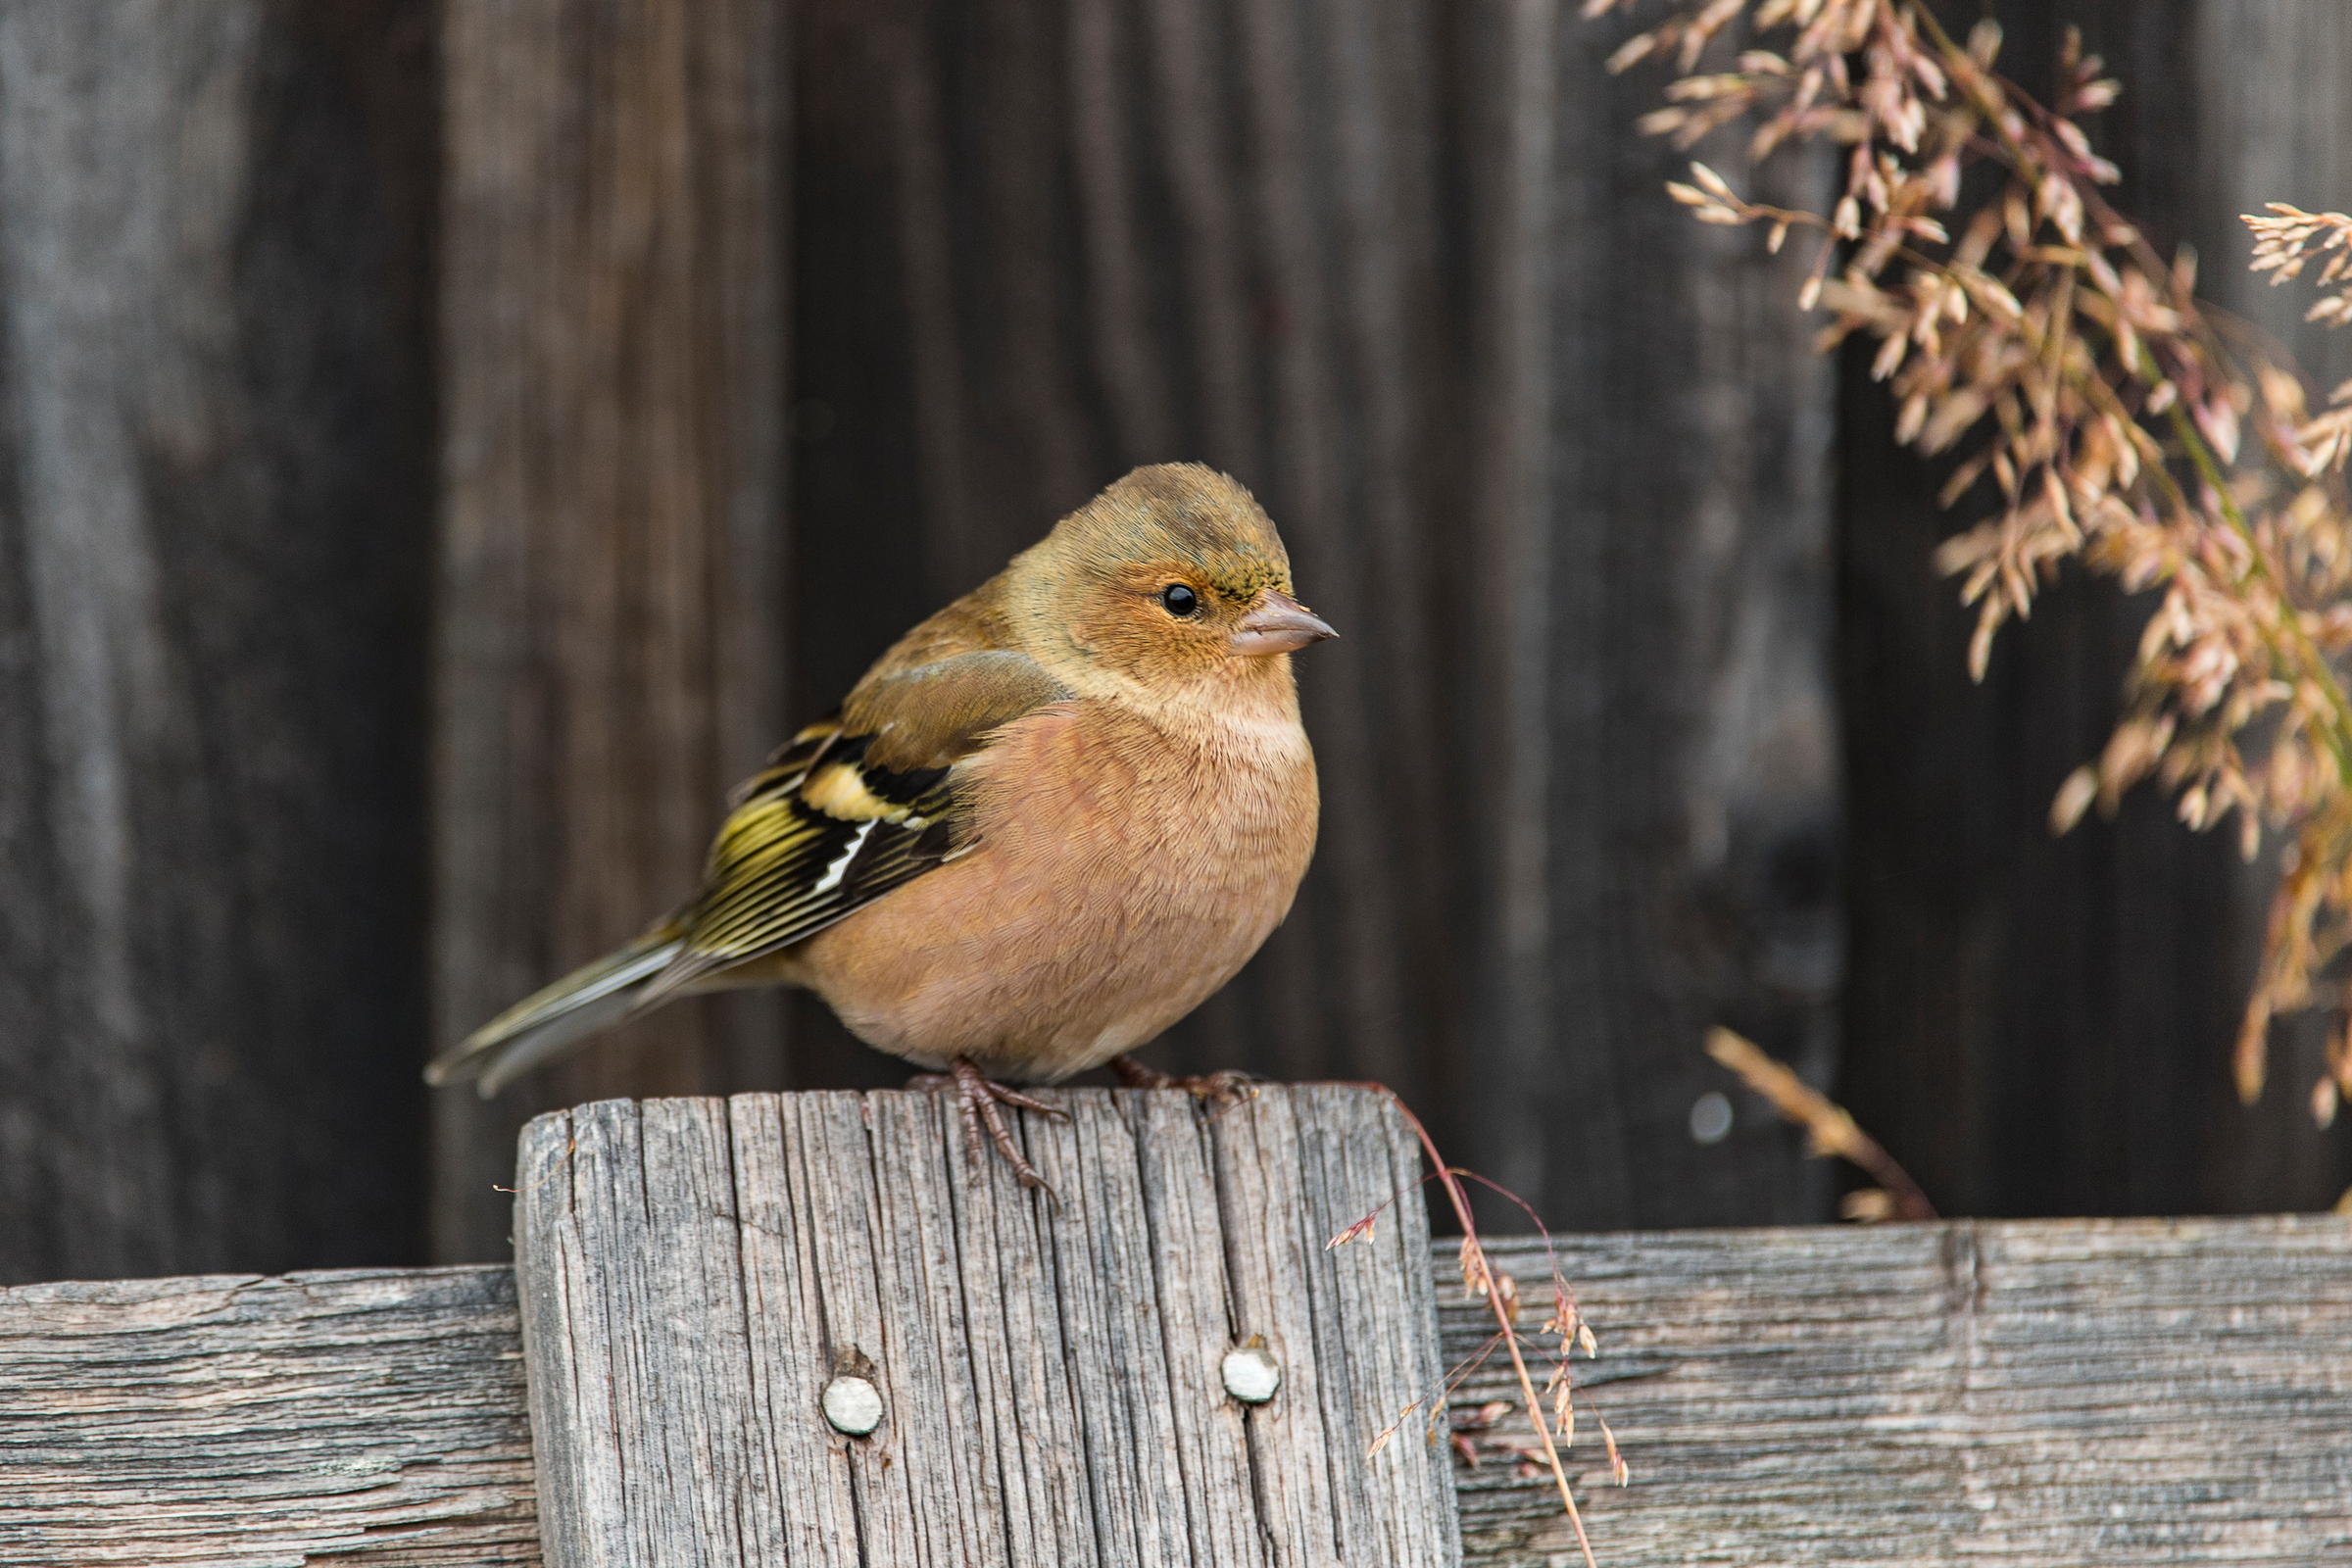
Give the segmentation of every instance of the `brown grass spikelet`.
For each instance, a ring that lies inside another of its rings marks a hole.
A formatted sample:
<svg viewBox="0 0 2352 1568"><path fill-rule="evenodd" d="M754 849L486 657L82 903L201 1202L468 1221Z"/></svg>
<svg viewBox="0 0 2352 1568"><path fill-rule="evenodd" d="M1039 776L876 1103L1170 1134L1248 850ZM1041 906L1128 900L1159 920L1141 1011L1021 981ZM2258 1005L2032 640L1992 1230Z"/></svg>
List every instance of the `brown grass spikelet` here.
<svg viewBox="0 0 2352 1568"><path fill-rule="evenodd" d="M2271 273L2274 286L2297 277L2311 261L2323 263L2314 282L2324 293L2306 315L2309 320L2339 324L2352 319L2352 216L2340 213L2308 214L2290 205L2275 202L2267 204L2268 217L2247 214L2243 219L2257 238L2250 270Z"/></svg>
<svg viewBox="0 0 2352 1568"><path fill-rule="evenodd" d="M1602 1432L1610 1472L1617 1485L1623 1487L1630 1485L1630 1466L1622 1456L1612 1431L1605 1420L1596 1414L1595 1419Z"/></svg>
<svg viewBox="0 0 2352 1568"><path fill-rule="evenodd" d="M1860 1223L1880 1223L1899 1217L1892 1197L1883 1188L1867 1188L1847 1192L1839 1201L1840 1218Z"/></svg>
<svg viewBox="0 0 2352 1568"><path fill-rule="evenodd" d="M2066 561L2080 560L2131 591L2159 593L2111 743L2062 783L2049 813L2060 832L2148 778L2175 793L2182 821L2198 831L2231 821L2249 858L2267 830L2285 837L2291 869L2274 903L2262 971L2233 1062L2240 1093L2259 1094L2271 1019L2298 1007L2341 1005L2343 975L2313 984L2352 947L2352 709L2333 660L2352 656L2352 382L2325 396L2250 332L2224 337L2195 294L2195 257L2161 258L2104 193L2119 178L2081 122L2115 102L2122 87L2068 29L2051 103L2037 104L1995 71L2001 31L1985 21L1956 43L1920 0L1719 0L1678 9L1616 50L1611 70L1671 58L1685 73L1642 127L1691 148L1721 127L1746 124L1750 157L1808 140L1839 148L1843 184L1821 214L1748 201L1703 162L1670 191L1702 223L1816 232L1821 246L1797 301L1830 317L1818 343L1875 342L1871 369L1894 398L1898 441L1952 466L1939 500L1977 513L1935 557L1978 614L1967 662L1984 678L2001 626L2027 616ZM2317 284L2313 321L2352 323L2352 216L2278 204L2249 217L2255 271ZM1733 70L1690 75L1710 41L1737 28L1743 48ZM1587 0L1588 17L1634 9L1630 0ZM2315 1089L2314 1114L2335 1102Z"/></svg>
<svg viewBox="0 0 2352 1568"><path fill-rule="evenodd" d="M1422 1401L1417 1401L1400 1409L1396 1419L1374 1436L1367 1445L1364 1456L1366 1460L1376 1457L1397 1434L1411 1417Z"/></svg>

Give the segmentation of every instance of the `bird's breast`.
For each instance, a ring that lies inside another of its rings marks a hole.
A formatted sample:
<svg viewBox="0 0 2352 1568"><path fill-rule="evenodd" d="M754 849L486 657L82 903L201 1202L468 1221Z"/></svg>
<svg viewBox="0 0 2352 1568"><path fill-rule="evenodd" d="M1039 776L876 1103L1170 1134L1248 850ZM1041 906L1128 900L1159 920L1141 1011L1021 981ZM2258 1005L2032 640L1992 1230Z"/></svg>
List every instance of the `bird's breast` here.
<svg viewBox="0 0 2352 1568"><path fill-rule="evenodd" d="M1287 913L1315 843L1318 808L1313 757L1295 714L1249 710L1158 717L1082 702L1019 719L968 764L977 848L887 896L804 946L797 967L861 1039L930 1067L963 1054L994 1074L1049 1082L1086 1069L1157 1035L1232 977Z"/></svg>

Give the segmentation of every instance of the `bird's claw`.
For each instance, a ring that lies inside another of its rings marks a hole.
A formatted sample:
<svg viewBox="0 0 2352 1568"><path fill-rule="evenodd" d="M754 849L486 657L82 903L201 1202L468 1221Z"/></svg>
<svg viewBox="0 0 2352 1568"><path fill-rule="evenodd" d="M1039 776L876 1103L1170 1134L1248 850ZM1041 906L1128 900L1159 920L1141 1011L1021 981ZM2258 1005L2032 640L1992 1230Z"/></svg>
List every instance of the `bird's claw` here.
<svg viewBox="0 0 2352 1568"><path fill-rule="evenodd" d="M1124 1087L1142 1089L1182 1089L1200 1099L1211 1100L1223 1105L1237 1105L1256 1095L1254 1076L1239 1070L1227 1069L1200 1075L1174 1075L1152 1068L1123 1054L1108 1063Z"/></svg>
<svg viewBox="0 0 2352 1568"><path fill-rule="evenodd" d="M975 1161L981 1157L982 1127L1023 1189L1040 1190L1058 1206L1057 1194L1018 1149L999 1105L1007 1104L1068 1121L1067 1110L988 1079L968 1057L957 1056L947 1073L919 1075L908 1080L908 1089L941 1090L953 1087L966 1134L967 1149Z"/></svg>

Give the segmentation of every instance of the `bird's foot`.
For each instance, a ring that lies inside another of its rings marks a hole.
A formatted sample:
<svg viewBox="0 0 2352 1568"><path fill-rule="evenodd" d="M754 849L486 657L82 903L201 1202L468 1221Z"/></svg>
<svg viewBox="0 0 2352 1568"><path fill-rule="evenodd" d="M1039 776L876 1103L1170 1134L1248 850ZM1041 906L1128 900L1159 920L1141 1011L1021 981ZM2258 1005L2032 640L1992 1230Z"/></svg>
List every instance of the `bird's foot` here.
<svg viewBox="0 0 2352 1568"><path fill-rule="evenodd" d="M1107 1063L1125 1087L1144 1089L1182 1089L1200 1099L1212 1100L1222 1104L1233 1105L1254 1097L1256 1092L1252 1075L1237 1070L1228 1069L1200 1075L1174 1075L1153 1069L1123 1054Z"/></svg>
<svg viewBox="0 0 2352 1568"><path fill-rule="evenodd" d="M1057 1203L1057 1195L1018 1149L999 1106L1007 1104L1067 1120L1068 1111L987 1078L967 1056L955 1057L948 1073L919 1075L908 1080L908 1089L941 1090L953 1087L972 1158L980 1158L983 1126L1000 1156L1009 1165L1022 1188L1043 1191Z"/></svg>

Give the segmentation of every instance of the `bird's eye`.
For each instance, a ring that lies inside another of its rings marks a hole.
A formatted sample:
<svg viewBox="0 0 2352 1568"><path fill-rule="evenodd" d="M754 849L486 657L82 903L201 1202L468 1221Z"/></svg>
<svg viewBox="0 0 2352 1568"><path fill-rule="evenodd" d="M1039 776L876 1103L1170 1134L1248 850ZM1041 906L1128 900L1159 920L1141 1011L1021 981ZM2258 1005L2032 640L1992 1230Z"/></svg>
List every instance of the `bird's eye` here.
<svg viewBox="0 0 2352 1568"><path fill-rule="evenodd" d="M1199 600L1194 590L1181 583L1166 585L1159 597L1163 606L1170 614L1182 618L1189 618L1199 611Z"/></svg>

